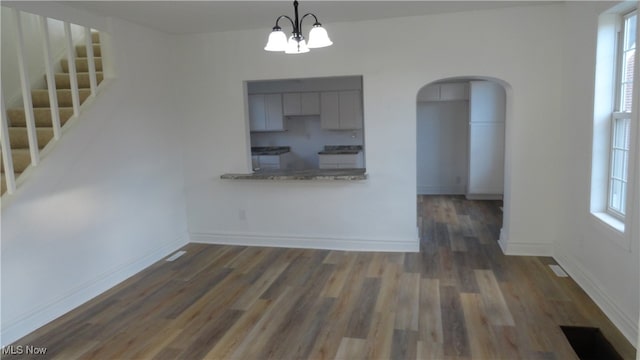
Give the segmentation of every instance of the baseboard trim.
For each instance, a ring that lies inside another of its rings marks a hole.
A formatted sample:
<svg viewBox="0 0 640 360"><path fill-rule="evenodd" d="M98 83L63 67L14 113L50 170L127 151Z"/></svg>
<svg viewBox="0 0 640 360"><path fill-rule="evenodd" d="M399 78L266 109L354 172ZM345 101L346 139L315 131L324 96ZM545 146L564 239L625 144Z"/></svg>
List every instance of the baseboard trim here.
<svg viewBox="0 0 640 360"><path fill-rule="evenodd" d="M466 186L417 186L417 194L420 195L461 195L465 194L466 190Z"/></svg>
<svg viewBox="0 0 640 360"><path fill-rule="evenodd" d="M417 233L415 239L410 240L346 238L337 238L317 236L296 236L276 234L262 234L227 232L217 232L215 233L190 233L191 242L200 243L229 245L246 246L255 246L300 248L334 250L355 251L390 252L419 252L419 239Z"/></svg>
<svg viewBox="0 0 640 360"><path fill-rule="evenodd" d="M553 252L553 248L551 243L510 243L506 237L506 236L502 228L500 232L500 237L498 243L503 253L503 254L513 256L552 256Z"/></svg>
<svg viewBox="0 0 640 360"><path fill-rule="evenodd" d="M631 344L635 346L638 339L637 319L631 317L626 314L608 294L607 292L590 273L583 268L573 257L565 256L553 256L556 261L587 294L598 306L620 331Z"/></svg>
<svg viewBox="0 0 640 360"><path fill-rule="evenodd" d="M503 227L502 229L501 227L498 242L498 243L504 255L505 254L506 256L507 249L507 245L508 241L506 237L506 234Z"/></svg>
<svg viewBox="0 0 640 360"><path fill-rule="evenodd" d="M494 194L489 193L485 194L465 194L466 199L471 200L502 200L503 198L503 194Z"/></svg>
<svg viewBox="0 0 640 360"><path fill-rule="evenodd" d="M166 244L145 256L127 264L123 264L91 281L83 283L60 297L51 301L44 305L8 324L4 323L0 335L0 346L5 346L12 343L26 335L85 303L129 278L188 243L182 238Z"/></svg>

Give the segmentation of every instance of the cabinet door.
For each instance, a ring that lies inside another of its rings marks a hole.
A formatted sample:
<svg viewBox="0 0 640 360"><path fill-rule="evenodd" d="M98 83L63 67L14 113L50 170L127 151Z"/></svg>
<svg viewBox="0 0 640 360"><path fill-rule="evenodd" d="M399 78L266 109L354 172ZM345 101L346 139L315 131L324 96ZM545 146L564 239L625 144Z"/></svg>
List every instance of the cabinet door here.
<svg viewBox="0 0 640 360"><path fill-rule="evenodd" d="M261 170L279 170L280 168L279 164L261 164Z"/></svg>
<svg viewBox="0 0 640 360"><path fill-rule="evenodd" d="M504 123L470 123L469 164L469 172L468 193L473 194L502 194L504 189L503 183L504 177Z"/></svg>
<svg viewBox="0 0 640 360"><path fill-rule="evenodd" d="M283 93L283 111L285 116L296 115L301 115L301 93Z"/></svg>
<svg viewBox="0 0 640 360"><path fill-rule="evenodd" d="M320 111L321 127L324 129L340 129L339 97L337 92L322 92L320 98Z"/></svg>
<svg viewBox="0 0 640 360"><path fill-rule="evenodd" d="M322 169L336 169L338 168L338 164L336 163L332 163L320 162L319 164L319 168Z"/></svg>
<svg viewBox="0 0 640 360"><path fill-rule="evenodd" d="M261 170L277 170L281 168L280 157L279 155L260 155L255 157L257 157L257 162L258 166L257 167Z"/></svg>
<svg viewBox="0 0 640 360"><path fill-rule="evenodd" d="M315 92L311 92L307 93L303 93L299 94L300 96L300 115L316 115L320 114L320 100L319 93Z"/></svg>
<svg viewBox="0 0 640 360"><path fill-rule="evenodd" d="M269 94L264 96L265 107L266 127L265 125L266 130L284 130L283 110L282 101L282 94Z"/></svg>
<svg viewBox="0 0 640 360"><path fill-rule="evenodd" d="M440 86L438 85L430 85L420 90L418 94L418 101L439 101L440 99Z"/></svg>
<svg viewBox="0 0 640 360"><path fill-rule="evenodd" d="M262 131L266 130L265 103L265 96L261 94L248 96L249 107L249 111L250 131Z"/></svg>
<svg viewBox="0 0 640 360"><path fill-rule="evenodd" d="M356 163L338 163L337 168L342 169L350 169L357 168L357 167Z"/></svg>
<svg viewBox="0 0 640 360"><path fill-rule="evenodd" d="M468 87L466 83L452 83L448 84L440 84L440 101L455 100L464 100L468 99Z"/></svg>
<svg viewBox="0 0 640 360"><path fill-rule="evenodd" d="M354 90L352 91L339 91L339 107L340 129L361 129L363 120L362 117L362 99L359 90Z"/></svg>

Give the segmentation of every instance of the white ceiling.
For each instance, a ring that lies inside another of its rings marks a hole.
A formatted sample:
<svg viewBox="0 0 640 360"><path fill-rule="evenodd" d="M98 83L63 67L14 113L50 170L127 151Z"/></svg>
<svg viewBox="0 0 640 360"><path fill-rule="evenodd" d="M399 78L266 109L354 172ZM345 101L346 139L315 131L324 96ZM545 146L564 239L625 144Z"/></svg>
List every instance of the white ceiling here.
<svg viewBox="0 0 640 360"><path fill-rule="evenodd" d="M268 31L275 23L276 16L285 15L293 17L293 1L68 1L62 3L100 15L120 18L171 34L182 34L225 31L262 28ZM335 22L355 21L476 10L482 10L515 6L528 6L555 3L559 1L450 1L300 1L299 9L300 15L312 11L325 26ZM305 27L312 24L305 21ZM283 28L290 27L286 24Z"/></svg>

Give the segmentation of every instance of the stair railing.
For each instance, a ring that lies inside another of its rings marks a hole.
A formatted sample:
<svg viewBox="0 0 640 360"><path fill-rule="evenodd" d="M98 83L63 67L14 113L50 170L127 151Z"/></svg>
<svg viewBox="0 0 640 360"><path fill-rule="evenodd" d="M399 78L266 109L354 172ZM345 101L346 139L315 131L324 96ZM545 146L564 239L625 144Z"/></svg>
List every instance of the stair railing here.
<svg viewBox="0 0 640 360"><path fill-rule="evenodd" d="M68 65L71 89L73 112L73 116L78 116L80 103L75 59L75 55L70 24L69 22L64 22L64 29L66 40L67 49Z"/></svg>
<svg viewBox="0 0 640 360"><path fill-rule="evenodd" d="M46 17L40 15L40 20L42 35L44 40L43 43L43 48L45 59L45 66L48 89L54 135L55 140L59 139L61 135L61 130L57 96L55 79L54 68L54 62L51 49L49 31L48 21Z"/></svg>
<svg viewBox="0 0 640 360"><path fill-rule="evenodd" d="M25 112L25 117L31 161L32 166L37 166L39 162L39 149L37 141L37 135L35 125L33 106L31 92L30 78L28 74L28 68L25 56L24 43L24 38L21 15L20 11L16 9L12 9L14 23L16 26L16 38L19 72L21 83L23 105Z"/></svg>
<svg viewBox="0 0 640 360"><path fill-rule="evenodd" d="M95 96L97 89L97 83L95 66L93 48L93 44L92 40L91 31L88 27L85 27L85 45L87 52L86 56L87 58L89 74L90 86L91 96Z"/></svg>
<svg viewBox="0 0 640 360"><path fill-rule="evenodd" d="M13 168L13 160L11 154L11 149L9 140L8 125L8 119L4 99L4 95L0 86L1 119L0 128L0 148L1 146L3 164L5 172L5 179L7 187L7 192L11 194L15 191L16 187L15 180L15 174Z"/></svg>
<svg viewBox="0 0 640 360"><path fill-rule="evenodd" d="M24 32L20 10L12 8L12 16L14 20L19 73L27 133L31 166L37 166L40 161L40 150L38 146L38 141L34 113L34 108L31 93L31 85L27 63L25 48ZM53 141L59 140L61 136L61 125L55 80L54 66L49 29L49 18L44 16L40 15L40 30L43 43L43 50L48 92L54 136ZM0 121L0 148L2 156L7 192L10 194L16 191L16 182L9 136L9 123L7 111L5 104L4 91L0 91L1 112ZM77 78L75 48L72 36L71 23L63 20L68 63L69 73L74 118L78 116L80 111L80 102L78 80ZM84 31L91 93L91 97L95 96L97 89L97 81L91 28L82 25Z"/></svg>

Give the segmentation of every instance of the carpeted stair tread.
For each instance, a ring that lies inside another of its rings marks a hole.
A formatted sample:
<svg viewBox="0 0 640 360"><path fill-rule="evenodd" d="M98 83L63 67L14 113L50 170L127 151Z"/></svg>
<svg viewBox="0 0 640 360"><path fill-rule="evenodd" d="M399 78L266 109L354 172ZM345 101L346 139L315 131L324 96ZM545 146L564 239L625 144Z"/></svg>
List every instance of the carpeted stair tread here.
<svg viewBox="0 0 640 360"><path fill-rule="evenodd" d="M33 89L32 92L32 100L34 108L50 107L48 89ZM58 104L61 107L73 107L72 98L72 94L70 89L56 89L57 94ZM80 103L81 104L87 99L91 92L90 89L79 89L79 93Z"/></svg>
<svg viewBox="0 0 640 360"><path fill-rule="evenodd" d="M89 72L88 65L88 59L85 57L81 58L79 57L75 59L76 67L76 72ZM102 65L102 61L101 57L94 57L95 63L95 69L97 72L103 70ZM61 65L64 72L69 72L68 65L68 59L61 59Z"/></svg>
<svg viewBox="0 0 640 360"><path fill-rule="evenodd" d="M12 108L7 110L9 128L8 134L15 176L16 180L20 175L31 163L25 112L23 108ZM38 146L42 150L53 138L53 132L48 89L33 89L31 93ZM56 73L55 77L60 119L60 125L63 126L73 115L73 106L71 93L68 60L62 58L61 63L63 73ZM77 56L75 60L79 91L81 105L91 94L90 88L89 71L86 46L82 44L75 47ZM92 39L97 85L104 79L101 55L100 35L98 32L92 31L91 35ZM4 194L7 189L3 160L0 152L0 194Z"/></svg>
<svg viewBox="0 0 640 360"><path fill-rule="evenodd" d="M34 108L34 118L36 127L52 127L51 111L49 107L43 107L41 108ZM20 127L26 127L25 113L23 108L12 108L7 110L7 113L9 121L9 126ZM61 126L65 124L69 118L73 115L73 107L59 107L59 114Z"/></svg>
<svg viewBox="0 0 640 360"><path fill-rule="evenodd" d="M29 147L27 127L9 127L9 142L12 149L28 149ZM44 148L53 137L53 127L45 128L36 128L38 146L40 149Z"/></svg>
<svg viewBox="0 0 640 360"><path fill-rule="evenodd" d="M87 57L87 49L85 45L77 45L76 48L76 55L81 58L83 57ZM93 47L93 56L96 57L101 57L101 49L100 44L95 44L94 42Z"/></svg>
<svg viewBox="0 0 640 360"><path fill-rule="evenodd" d="M61 89L71 89L70 78L68 73L55 73L55 80L56 88ZM77 74L78 88L90 88L90 81L88 72L78 72ZM96 78L97 84L100 84L104 77L102 72L96 72ZM45 80L46 82L46 75Z"/></svg>
<svg viewBox="0 0 640 360"><path fill-rule="evenodd" d="M14 171L16 173L21 173L30 165L31 161L29 149L12 149L12 155ZM1 173L4 173L4 165L2 160L0 156Z"/></svg>

